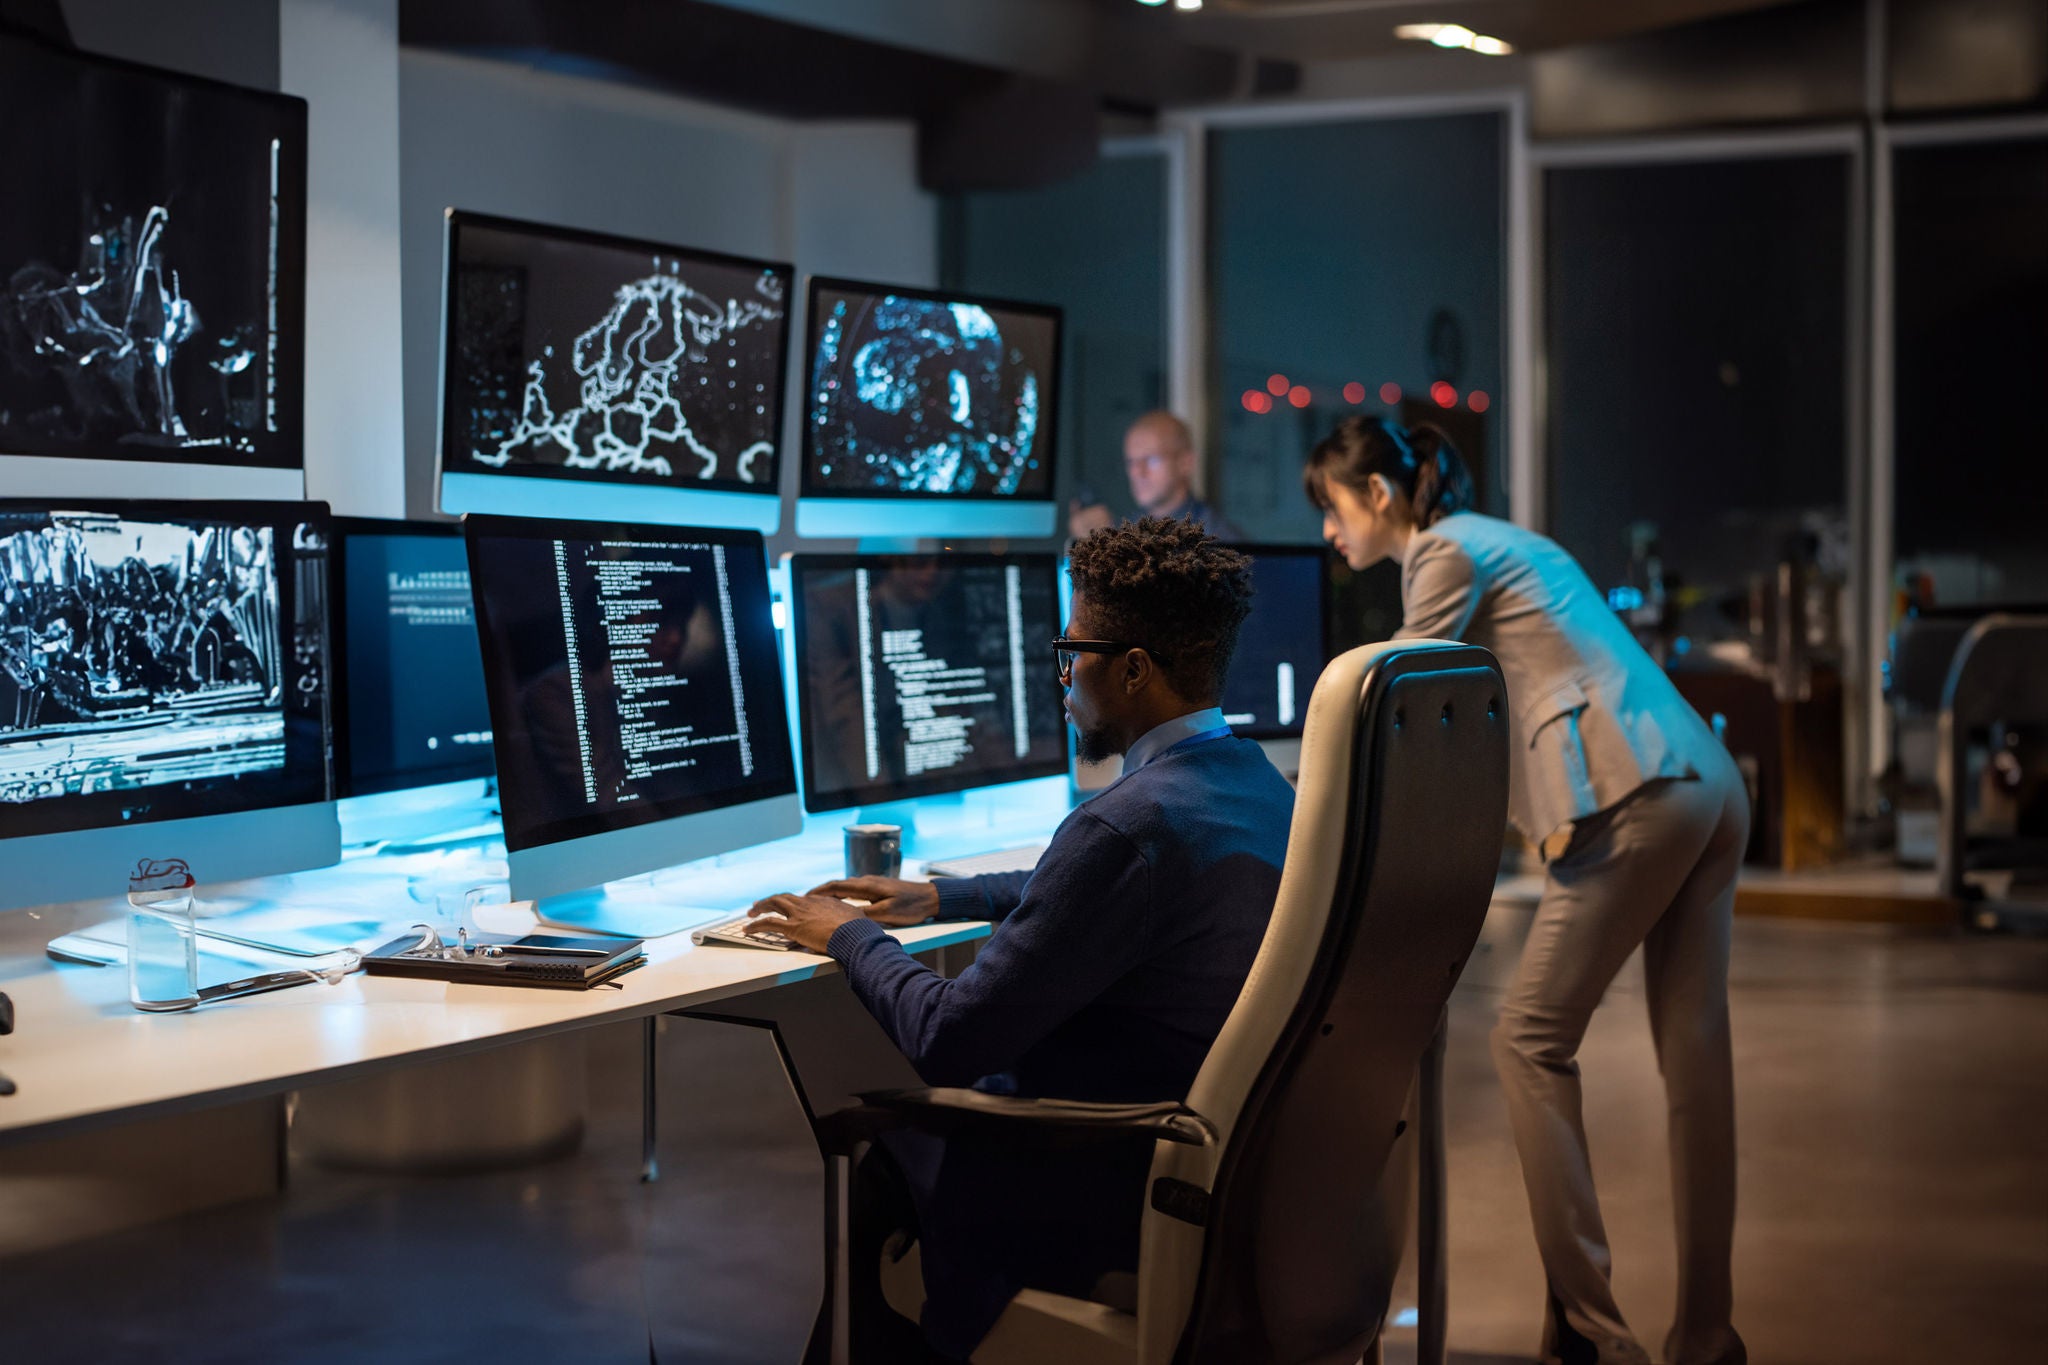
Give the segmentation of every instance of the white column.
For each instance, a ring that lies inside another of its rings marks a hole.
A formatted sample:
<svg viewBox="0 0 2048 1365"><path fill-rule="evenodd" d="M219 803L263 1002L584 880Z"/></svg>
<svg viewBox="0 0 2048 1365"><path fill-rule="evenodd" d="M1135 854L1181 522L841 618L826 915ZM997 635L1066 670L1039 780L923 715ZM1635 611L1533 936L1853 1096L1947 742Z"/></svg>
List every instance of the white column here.
<svg viewBox="0 0 2048 1365"><path fill-rule="evenodd" d="M396 0L280 0L280 88L309 101L305 423L306 495L330 502L338 514L399 517L405 514L401 336L398 21Z"/></svg>

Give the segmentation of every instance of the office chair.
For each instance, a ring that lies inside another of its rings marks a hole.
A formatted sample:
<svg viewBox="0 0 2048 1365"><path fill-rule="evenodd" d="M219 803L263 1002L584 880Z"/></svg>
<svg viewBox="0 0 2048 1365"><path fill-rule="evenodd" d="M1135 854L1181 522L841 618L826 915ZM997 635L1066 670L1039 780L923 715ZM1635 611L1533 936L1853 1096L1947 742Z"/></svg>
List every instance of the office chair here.
<svg viewBox="0 0 2048 1365"><path fill-rule="evenodd" d="M1442 1014L1485 918L1499 859L1507 803L1508 709L1502 674L1484 648L1416 641L1350 650L1327 666L1310 701L1289 850L1272 921L1241 995L1183 1104L1109 1105L931 1089L868 1093L863 1106L816 1125L827 1156L827 1286L807 1361L844 1360L844 1163L859 1139L890 1123L1025 1143L1151 1142L1154 1155L1147 1183L1135 1293L1119 1306L1027 1289L1015 1296L972 1359L983 1365L1242 1365L1349 1365L1376 1348L1395 1273L1384 1212L1375 1198L1422 1062L1422 1143L1424 1360L1442 1359L1442 1113L1429 1082L1440 1082ZM923 1297L915 1252L884 1261L884 1296L914 1322Z"/></svg>
<svg viewBox="0 0 2048 1365"><path fill-rule="evenodd" d="M2038 900L2030 902L2010 893L2002 900L1988 896L1972 873L2013 872L2036 882L2048 864L2048 841L2038 837L1972 838L1968 826L1970 799L1969 747L1973 738L1994 723L2032 727L2048 724L2048 698L2040 682L2048 673L2048 615L1993 613L1971 625L1955 651L1941 695L1936 756L1936 777L1940 803L1936 865L1937 890L1962 907L1967 921L1978 928L2040 927L2048 917Z"/></svg>

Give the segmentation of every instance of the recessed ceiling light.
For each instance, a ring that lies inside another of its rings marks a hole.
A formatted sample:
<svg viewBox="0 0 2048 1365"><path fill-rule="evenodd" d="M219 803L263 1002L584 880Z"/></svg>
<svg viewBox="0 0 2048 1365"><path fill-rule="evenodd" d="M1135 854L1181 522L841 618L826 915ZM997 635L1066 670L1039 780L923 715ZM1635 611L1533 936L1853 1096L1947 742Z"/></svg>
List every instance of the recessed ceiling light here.
<svg viewBox="0 0 2048 1365"><path fill-rule="evenodd" d="M1480 34L1460 24L1419 23L1400 25L1394 31L1396 37L1406 40L1424 41L1445 49L1458 48L1485 55L1499 56L1510 55L1514 50L1512 45L1496 37Z"/></svg>
<svg viewBox="0 0 2048 1365"><path fill-rule="evenodd" d="M1153 7L1163 6L1168 0L1139 0L1139 3Z"/></svg>
<svg viewBox="0 0 2048 1365"><path fill-rule="evenodd" d="M1201 10L1204 0L1175 0L1175 8L1180 11L1189 12Z"/></svg>

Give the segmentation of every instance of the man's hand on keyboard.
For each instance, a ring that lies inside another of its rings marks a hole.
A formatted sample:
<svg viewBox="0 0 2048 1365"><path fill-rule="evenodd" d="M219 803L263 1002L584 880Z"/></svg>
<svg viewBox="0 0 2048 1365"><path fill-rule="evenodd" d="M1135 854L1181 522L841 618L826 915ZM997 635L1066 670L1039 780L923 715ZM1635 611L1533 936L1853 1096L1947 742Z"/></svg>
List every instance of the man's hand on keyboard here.
<svg viewBox="0 0 2048 1365"><path fill-rule="evenodd" d="M815 952L823 953L832 934L839 926L861 916L861 910L838 899L817 895L780 894L759 901L748 911L749 921L744 931L749 934L780 934Z"/></svg>
<svg viewBox="0 0 2048 1365"><path fill-rule="evenodd" d="M938 890L932 883L874 876L862 876L825 883L813 889L810 896L868 902L864 914L885 926L902 927L925 923L937 913L939 907Z"/></svg>

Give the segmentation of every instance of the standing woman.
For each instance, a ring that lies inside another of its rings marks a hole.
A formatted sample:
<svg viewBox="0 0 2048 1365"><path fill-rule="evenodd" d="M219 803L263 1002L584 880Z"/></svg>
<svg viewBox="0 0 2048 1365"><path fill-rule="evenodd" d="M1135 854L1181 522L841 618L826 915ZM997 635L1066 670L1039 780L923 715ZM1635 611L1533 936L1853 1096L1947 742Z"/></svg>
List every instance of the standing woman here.
<svg viewBox="0 0 2048 1365"><path fill-rule="evenodd" d="M1727 982L1734 884L1749 830L1746 794L1735 765L1700 717L1618 621L1579 565L1550 539L1470 510L1472 483L1460 457L1438 429L1352 416L1311 451L1303 480L1324 518L1324 536L1354 570L1391 558L1403 566L1404 638L1443 638L1481 644L1495 653L1507 682L1512 750L1510 815L1546 861L1545 888L1492 1038L1549 1288L1542 1358L1565 1365L1649 1362L1612 1297L1609 1250L1590 1169L1575 1054L1604 991L1639 944L1643 950L1651 1032L1666 1090L1680 1278L1676 1320L1663 1346L1669 1365L1739 1365L1747 1353L1731 1322L1735 1144Z"/></svg>

